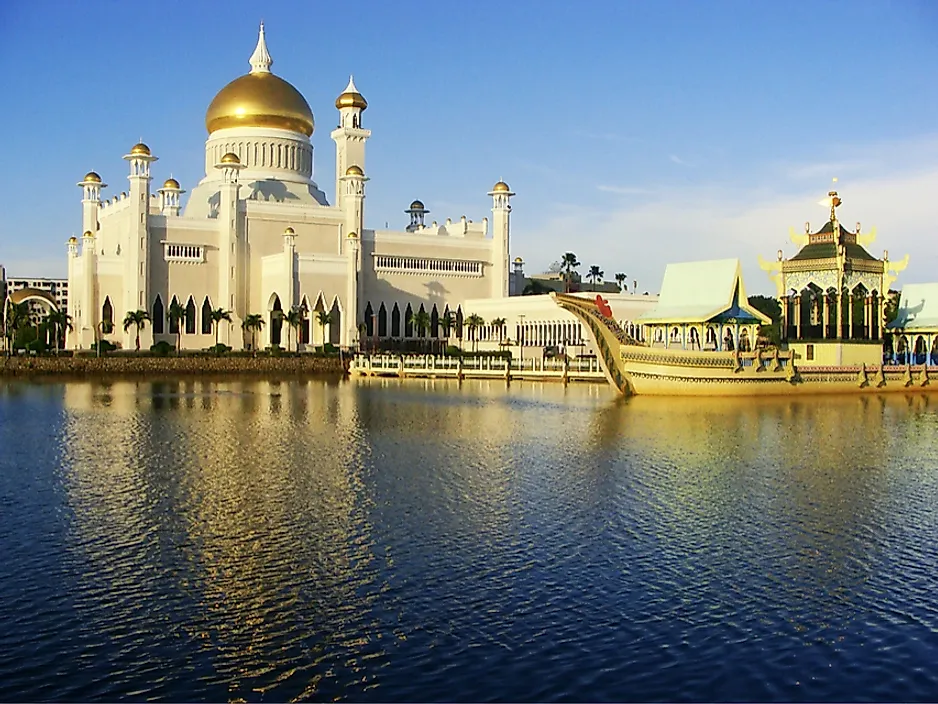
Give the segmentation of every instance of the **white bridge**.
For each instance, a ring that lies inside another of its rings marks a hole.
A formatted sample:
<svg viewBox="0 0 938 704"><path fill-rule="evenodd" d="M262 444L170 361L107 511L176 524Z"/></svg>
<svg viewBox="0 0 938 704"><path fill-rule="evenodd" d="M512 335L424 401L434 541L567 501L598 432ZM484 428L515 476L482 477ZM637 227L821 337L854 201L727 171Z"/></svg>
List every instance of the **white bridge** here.
<svg viewBox="0 0 938 704"><path fill-rule="evenodd" d="M365 376L387 376L433 378L502 378L507 380L516 379L570 381L588 381L605 382L606 378L597 358L568 359L506 359L502 357L470 357L426 355L356 354L350 365L350 373Z"/></svg>

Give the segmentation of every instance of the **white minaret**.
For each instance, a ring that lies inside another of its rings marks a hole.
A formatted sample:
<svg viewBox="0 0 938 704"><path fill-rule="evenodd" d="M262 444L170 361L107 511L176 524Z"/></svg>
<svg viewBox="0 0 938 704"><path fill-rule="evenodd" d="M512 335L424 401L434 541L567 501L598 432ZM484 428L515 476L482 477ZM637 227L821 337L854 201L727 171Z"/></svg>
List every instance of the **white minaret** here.
<svg viewBox="0 0 938 704"><path fill-rule="evenodd" d="M283 292L281 303L284 313L291 311L297 304L296 288L297 278L297 267L295 242L296 236L293 227L287 227L283 234L283 244L284 266L283 279L280 288Z"/></svg>
<svg viewBox="0 0 938 704"><path fill-rule="evenodd" d="M74 285L77 279L78 257L79 246L77 237L71 236L67 242L68 260L68 279L69 291L78 294L78 287ZM66 325L65 334L65 349L75 349L78 345L79 333L78 329L70 330ZM79 322L76 310L76 295L69 295L66 312L75 327ZM3 270L0 266L0 283L3 283Z"/></svg>
<svg viewBox="0 0 938 704"><path fill-rule="evenodd" d="M74 334L69 337L71 349L93 346L96 303L94 299L94 276L96 271L94 245L94 234L98 229L101 191L107 186L96 172L90 170L77 185L82 188L82 226L83 234L80 264L71 262L72 243L70 240L69 295L69 314L73 316ZM77 239L73 246L77 257Z"/></svg>
<svg viewBox="0 0 938 704"><path fill-rule="evenodd" d="M349 233L353 232L360 233L363 226L363 202L365 198L365 183L368 179L364 174L362 168L353 164L346 169L345 175L339 179L339 188L338 192L342 194L342 208L344 212L344 232Z"/></svg>
<svg viewBox="0 0 938 704"><path fill-rule="evenodd" d="M336 205L342 208L344 196L340 181L349 168L354 165L365 171L365 142L371 135L371 131L362 128L362 113L367 107L367 102L355 86L353 78L351 77L344 92L337 97L335 104L340 114L340 125L330 134L336 145Z"/></svg>
<svg viewBox="0 0 938 704"><path fill-rule="evenodd" d="M162 188L158 190L161 214L174 217L179 215L180 211L180 196L187 191L181 189L179 182L173 178L169 178L164 183Z"/></svg>
<svg viewBox="0 0 938 704"><path fill-rule="evenodd" d="M358 310L358 302L360 298L360 274L361 266L360 243L357 231L350 231L347 235L346 253L347 257L347 286L346 301L340 344L348 346L357 338Z"/></svg>
<svg viewBox="0 0 938 704"><path fill-rule="evenodd" d="M491 298L502 298L509 296L508 273L510 220L510 198L515 195L504 181L498 181L488 195L493 196L493 222Z"/></svg>
<svg viewBox="0 0 938 704"><path fill-rule="evenodd" d="M130 207L132 220L123 246L124 274L123 311L115 309L115 321L121 320L126 312L140 310L149 311L152 303L149 297L149 225L148 220L150 204L150 163L157 160L147 145L141 142L133 146L129 153L123 157L130 164ZM142 349L148 349L152 342L152 325L141 330L140 344ZM124 334L123 349L131 349L135 342L136 331L131 327Z"/></svg>
<svg viewBox="0 0 938 704"><path fill-rule="evenodd" d="M239 195L240 188L239 175L242 165L239 158L236 154L230 152L225 154L215 168L222 171L223 181L219 188L218 225L218 245L219 253L218 290L215 299L215 307L231 311L232 322L228 325L222 326L219 332L219 341L239 350L243 347L243 336L238 334L231 335L231 330L239 330L245 313L244 286L239 285L243 276L242 255L242 244L240 236Z"/></svg>

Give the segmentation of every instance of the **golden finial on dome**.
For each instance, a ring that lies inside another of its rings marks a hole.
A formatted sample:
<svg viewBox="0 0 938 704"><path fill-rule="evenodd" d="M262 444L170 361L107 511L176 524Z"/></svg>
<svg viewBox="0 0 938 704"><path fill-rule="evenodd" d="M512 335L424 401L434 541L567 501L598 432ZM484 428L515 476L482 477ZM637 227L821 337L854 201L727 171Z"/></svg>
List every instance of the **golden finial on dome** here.
<svg viewBox="0 0 938 704"><path fill-rule="evenodd" d="M130 151L130 154L133 155L150 156L151 152L149 148L144 142L139 142L134 145Z"/></svg>
<svg viewBox="0 0 938 704"><path fill-rule="evenodd" d="M171 177L165 181L163 185L163 189L180 189L180 185L178 181Z"/></svg>
<svg viewBox="0 0 938 704"><path fill-rule="evenodd" d="M351 75L349 82L345 90L337 98L335 104L337 109L348 108L358 108L364 111L367 107L368 103L358 90L354 83L353 77Z"/></svg>
<svg viewBox="0 0 938 704"><path fill-rule="evenodd" d="M353 164L347 168L346 172L346 176L364 176L363 170L357 165Z"/></svg>
<svg viewBox="0 0 938 704"><path fill-rule="evenodd" d="M240 159L237 155L232 152L228 152L221 158L220 163L225 164L232 164L239 165L241 164Z"/></svg>
<svg viewBox="0 0 938 704"><path fill-rule="evenodd" d="M100 175L93 171L89 171L84 177L83 182L90 183L101 183L101 179Z"/></svg>

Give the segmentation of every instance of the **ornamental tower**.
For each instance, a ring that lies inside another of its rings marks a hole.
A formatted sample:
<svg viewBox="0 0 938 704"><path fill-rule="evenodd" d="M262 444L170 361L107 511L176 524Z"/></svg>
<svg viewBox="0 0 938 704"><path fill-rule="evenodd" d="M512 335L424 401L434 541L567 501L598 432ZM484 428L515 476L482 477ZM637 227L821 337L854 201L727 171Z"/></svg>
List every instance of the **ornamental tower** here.
<svg viewBox="0 0 938 704"><path fill-rule="evenodd" d="M129 153L122 158L129 162L130 172L128 179L130 183L130 215L131 219L123 249L124 271L123 311L116 311L116 315L123 319L124 312L149 309L149 234L148 219L150 203L150 163L158 159L151 154L149 147L141 142L133 146ZM152 344L151 340L152 332L150 327L141 331L141 346L147 348ZM128 329L124 334L123 347L127 349L134 345L135 331Z"/></svg>
<svg viewBox="0 0 938 704"><path fill-rule="evenodd" d="M335 104L340 113L339 126L330 134L336 145L336 205L343 208L344 194L341 184L342 177L353 164L364 172L365 166L365 144L372 131L362 128L362 114L369 104L355 86L352 76L346 88L337 98Z"/></svg>
<svg viewBox="0 0 938 704"><path fill-rule="evenodd" d="M244 298L242 255L241 220L239 210L239 173L243 167L237 155L233 153L226 153L215 167L222 173L223 181L219 188L218 223L218 247L219 253L218 276L218 290L214 305L231 312L232 321L229 325L220 327L219 341L240 350L243 343L243 336L230 334L231 329L239 330L247 302Z"/></svg>
<svg viewBox="0 0 938 704"><path fill-rule="evenodd" d="M491 298L502 298L509 296L508 277L509 244L510 222L510 198L515 195L504 181L498 181L488 195L493 198L493 224Z"/></svg>

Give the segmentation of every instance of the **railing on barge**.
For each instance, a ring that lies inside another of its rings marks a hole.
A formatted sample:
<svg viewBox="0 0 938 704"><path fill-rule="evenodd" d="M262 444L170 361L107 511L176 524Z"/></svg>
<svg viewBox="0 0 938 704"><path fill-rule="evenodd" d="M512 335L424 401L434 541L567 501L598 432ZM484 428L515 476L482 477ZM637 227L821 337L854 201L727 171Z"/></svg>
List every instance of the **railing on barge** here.
<svg viewBox="0 0 938 704"><path fill-rule="evenodd" d="M517 359L508 360L502 357L467 357L430 355L362 354L355 354L350 366L350 373L366 376L389 376L433 378L489 378L571 381L605 381L605 376L597 358L575 359L571 360L534 358L521 360Z"/></svg>

